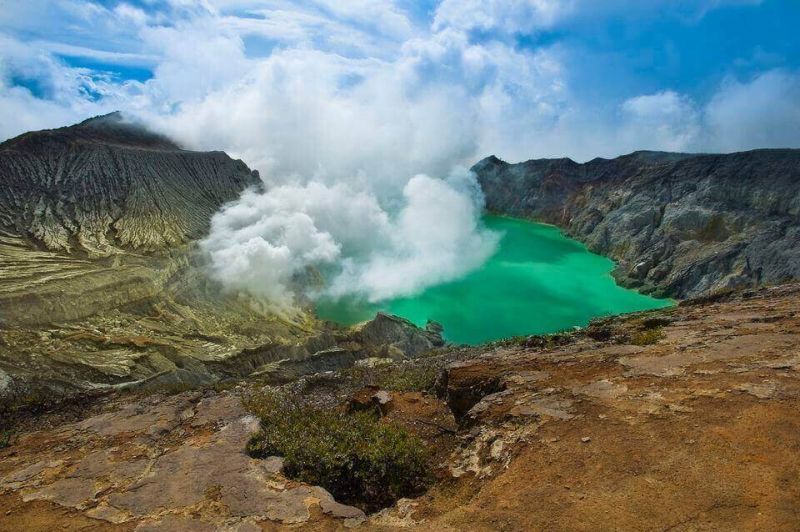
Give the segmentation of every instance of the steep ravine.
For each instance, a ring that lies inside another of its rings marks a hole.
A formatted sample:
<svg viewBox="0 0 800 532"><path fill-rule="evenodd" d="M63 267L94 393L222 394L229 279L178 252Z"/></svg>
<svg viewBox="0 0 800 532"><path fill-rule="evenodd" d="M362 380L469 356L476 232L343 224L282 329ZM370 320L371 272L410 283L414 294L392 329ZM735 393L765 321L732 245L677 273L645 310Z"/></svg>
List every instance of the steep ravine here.
<svg viewBox="0 0 800 532"><path fill-rule="evenodd" d="M568 159L541 159L511 165L495 157L486 158L474 166L491 212L535 219L557 225L594 251L619 261L616 277L623 284L646 292L683 299L735 287L780 283L800 278L800 150L760 150L722 155L695 155L640 151L614 159L597 159L581 164Z"/></svg>

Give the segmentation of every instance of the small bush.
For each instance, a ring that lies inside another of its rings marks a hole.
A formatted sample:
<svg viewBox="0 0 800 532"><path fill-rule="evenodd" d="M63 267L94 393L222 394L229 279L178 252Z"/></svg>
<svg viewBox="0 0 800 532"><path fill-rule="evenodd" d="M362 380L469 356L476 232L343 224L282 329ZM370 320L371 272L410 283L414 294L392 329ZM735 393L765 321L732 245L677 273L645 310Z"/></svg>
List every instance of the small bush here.
<svg viewBox="0 0 800 532"><path fill-rule="evenodd" d="M643 330L636 333L632 336L631 341L633 345L643 346L655 344L665 336L660 326Z"/></svg>
<svg viewBox="0 0 800 532"><path fill-rule="evenodd" d="M304 405L298 397L275 392L262 392L245 399L245 406L261 419L262 430L252 437L247 447L248 453L255 457L280 456L284 457L284 472L291 478L327 489L338 501L359 507L366 511L373 511L392 505L398 498L418 495L426 489L430 482L429 454L421 440L401 427L379 421L370 413L360 412L349 414L343 412Z"/></svg>
<svg viewBox="0 0 800 532"><path fill-rule="evenodd" d="M521 347L531 349L550 349L568 344L574 341L575 338L576 328L564 330L550 334L533 335L523 336L516 336L491 342L486 346L493 347Z"/></svg>
<svg viewBox="0 0 800 532"><path fill-rule="evenodd" d="M0 430L0 450L8 447L11 445L12 431L8 430Z"/></svg>
<svg viewBox="0 0 800 532"><path fill-rule="evenodd" d="M390 364L376 367L354 366L343 371L343 375L350 378L357 387L362 387L368 385L376 386L382 389L393 391L411 391L428 392L433 391L439 370L435 365Z"/></svg>
<svg viewBox="0 0 800 532"><path fill-rule="evenodd" d="M658 328L672 324L675 320L673 318L665 316L652 316L654 317L649 317L642 320L642 327L646 329L653 329Z"/></svg>
<svg viewBox="0 0 800 532"><path fill-rule="evenodd" d="M603 342L608 341L612 339L614 335L614 331L612 327L603 325L590 325L586 330L586 335L590 338L594 340L599 342Z"/></svg>

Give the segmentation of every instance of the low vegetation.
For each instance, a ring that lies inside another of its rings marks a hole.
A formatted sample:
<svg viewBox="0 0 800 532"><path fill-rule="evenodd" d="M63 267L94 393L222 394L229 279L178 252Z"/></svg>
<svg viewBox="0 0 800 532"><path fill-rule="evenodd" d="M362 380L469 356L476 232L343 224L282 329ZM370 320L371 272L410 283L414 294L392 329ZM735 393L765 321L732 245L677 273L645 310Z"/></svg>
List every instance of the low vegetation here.
<svg viewBox="0 0 800 532"><path fill-rule="evenodd" d="M8 448L11 444L11 440L13 432L9 430L5 430L2 428L0 428L0 449Z"/></svg>
<svg viewBox="0 0 800 532"><path fill-rule="evenodd" d="M14 435L34 427L48 426L56 420L76 420L82 418L98 404L98 398L108 394L105 390L77 393L58 393L44 387L18 386L7 392L0 402L0 448L9 447L15 439Z"/></svg>
<svg viewBox="0 0 800 532"><path fill-rule="evenodd" d="M434 364L402 364L393 363L373 367L357 365L342 371L343 376L350 379L357 387L370 386L376 386L384 390L397 391L410 391L429 392L433 391L440 368Z"/></svg>
<svg viewBox="0 0 800 532"><path fill-rule="evenodd" d="M633 345L642 346L653 345L665 337L661 327L652 327L637 332L632 335L630 341Z"/></svg>
<svg viewBox="0 0 800 532"><path fill-rule="evenodd" d="M379 419L374 414L363 412L349 413L336 409L327 409L305 404L300 396L274 391L262 391L245 398L245 406L261 420L262 429L248 443L248 453L255 457L280 456L284 458L284 473L291 478L327 489L338 501L359 507L368 512L387 507L400 498L416 496L423 492L432 480L430 469L430 454L420 439L403 428Z"/></svg>
<svg viewBox="0 0 800 532"><path fill-rule="evenodd" d="M549 334L521 336L516 336L503 339L488 343L487 346L492 347L521 347L535 349L550 349L568 344L574 341L575 335L577 331L574 329L569 329Z"/></svg>

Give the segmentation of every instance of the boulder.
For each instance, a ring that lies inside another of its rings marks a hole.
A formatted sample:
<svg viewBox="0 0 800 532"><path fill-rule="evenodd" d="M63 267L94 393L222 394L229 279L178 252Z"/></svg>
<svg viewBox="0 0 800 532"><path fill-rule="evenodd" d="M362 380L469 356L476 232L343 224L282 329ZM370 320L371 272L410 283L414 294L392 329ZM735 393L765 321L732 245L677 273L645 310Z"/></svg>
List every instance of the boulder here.
<svg viewBox="0 0 800 532"><path fill-rule="evenodd" d="M392 407L392 394L386 390L381 390L376 386L369 385L355 392L348 401L348 412L373 411L382 416L388 413Z"/></svg>
<svg viewBox="0 0 800 532"><path fill-rule="evenodd" d="M356 326L353 331L354 335L366 349L376 353L384 353L391 358L393 353L401 352L405 357L412 358L434 348L443 346L445 342L442 337L442 326L435 322L429 321L425 329L421 329L410 321L400 317L379 312L374 319Z"/></svg>

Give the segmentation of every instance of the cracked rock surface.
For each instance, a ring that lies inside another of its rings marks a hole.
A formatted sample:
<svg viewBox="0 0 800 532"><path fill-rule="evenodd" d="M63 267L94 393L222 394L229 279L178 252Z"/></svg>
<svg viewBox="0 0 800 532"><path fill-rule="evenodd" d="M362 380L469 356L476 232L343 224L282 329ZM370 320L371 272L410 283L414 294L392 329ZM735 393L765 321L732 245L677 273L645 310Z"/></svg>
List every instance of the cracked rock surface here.
<svg viewBox="0 0 800 532"><path fill-rule="evenodd" d="M402 500L371 517L335 501L324 489L291 481L281 473L281 459L253 460L241 452L256 422L242 410L237 389L224 392L186 392L171 396L118 396L86 418L23 434L0 455L0 529L19 530L212 530L336 530L357 526L371 530L660 530L795 530L800 504L800 315L800 284L745 291L683 304L674 308L601 320L578 332L444 351L431 356L454 357L437 382L438 398L421 392L403 393L364 389L367 398L389 398L385 416L418 432L436 454L437 483L422 497ZM640 342L642 330L659 331Z"/></svg>
<svg viewBox="0 0 800 532"><path fill-rule="evenodd" d="M439 394L460 413L460 443L448 464L459 488L437 486L426 496L373 518L376 523L399 523L423 530L795 530L800 519L800 388L800 285L747 291L715 301L691 302L675 308L603 320L548 347L525 347L526 340L473 350L473 359L452 364L440 381ZM662 335L648 345L633 345L638 332L656 325Z"/></svg>
<svg viewBox="0 0 800 532"><path fill-rule="evenodd" d="M260 461L244 454L246 441L258 428L258 421L243 411L238 397L231 393L191 392L169 397L157 396L109 406L107 411L79 422L67 424L47 433L35 432L22 436L2 459L1 500L0 528L18 523L21 529L38 530L36 512L47 502L46 513L64 509L63 526L79 528L80 519L89 519L96 527L135 530L261 530L263 526L317 523L355 525L365 520L359 509L337 503L325 489L290 481L282 475L282 462L278 457Z"/></svg>

